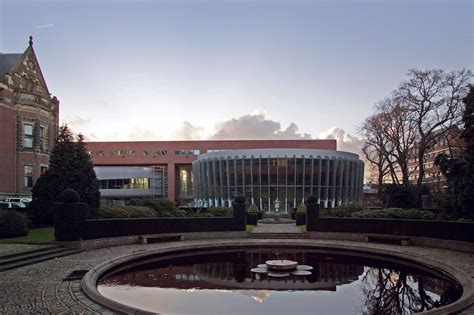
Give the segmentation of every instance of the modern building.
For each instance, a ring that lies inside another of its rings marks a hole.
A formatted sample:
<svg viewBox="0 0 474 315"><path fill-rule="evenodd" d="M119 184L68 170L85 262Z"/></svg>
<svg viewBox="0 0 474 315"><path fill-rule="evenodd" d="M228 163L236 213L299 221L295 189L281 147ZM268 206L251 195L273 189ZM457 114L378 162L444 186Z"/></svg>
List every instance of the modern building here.
<svg viewBox="0 0 474 315"><path fill-rule="evenodd" d="M207 153L199 156L197 161L193 162L193 173L196 202L198 206L231 206L235 196L241 195L264 211L274 210L276 202L280 211L287 212L291 209L296 207L311 195L315 195L323 208L332 208L345 204L361 201L363 190L363 178L364 164L356 154L332 150L310 149L249 149Z"/></svg>
<svg viewBox="0 0 474 315"><path fill-rule="evenodd" d="M230 206L236 194L244 194L263 209L271 210L277 196L282 203L282 209L295 206L311 194L318 194L324 207L332 207L345 203L360 201L362 196L363 164L355 154L336 151L336 140L239 140L207 141L161 141L139 142L88 142L87 147L91 155L100 184L102 203L122 203L131 198L166 198L177 201L181 205L195 204L200 206L225 205Z"/></svg>
<svg viewBox="0 0 474 315"><path fill-rule="evenodd" d="M58 130L59 102L56 97L52 97L49 91L34 50L32 37L30 37L29 44L24 53L0 53L0 164L0 198L11 196L29 196L33 185L37 178L49 167L49 156Z"/></svg>

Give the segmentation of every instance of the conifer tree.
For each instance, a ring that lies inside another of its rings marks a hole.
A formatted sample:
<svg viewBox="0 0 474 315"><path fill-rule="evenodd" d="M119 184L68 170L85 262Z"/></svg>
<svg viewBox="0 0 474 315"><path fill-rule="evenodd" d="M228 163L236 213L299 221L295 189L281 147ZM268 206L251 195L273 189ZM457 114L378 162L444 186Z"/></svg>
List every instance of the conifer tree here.
<svg viewBox="0 0 474 315"><path fill-rule="evenodd" d="M53 224L53 218L52 208L54 203L58 201L58 196L64 189L68 188L76 190L80 196L80 202L88 204L91 215L94 214L100 203L100 193L97 178L89 155L86 150L83 136L79 135L76 142L70 130L66 125L59 128L59 133L56 139L54 148L51 152L49 169L37 180L32 190L33 199L29 206L29 213L33 222L37 224Z"/></svg>

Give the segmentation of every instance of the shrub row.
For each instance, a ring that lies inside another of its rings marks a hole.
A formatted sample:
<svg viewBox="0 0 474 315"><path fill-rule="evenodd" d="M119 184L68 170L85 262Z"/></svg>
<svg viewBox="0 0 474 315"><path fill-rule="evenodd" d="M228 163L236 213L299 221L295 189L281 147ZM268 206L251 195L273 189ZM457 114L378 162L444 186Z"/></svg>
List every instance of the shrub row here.
<svg viewBox="0 0 474 315"><path fill-rule="evenodd" d="M387 209L365 210L360 211L352 213L352 217L357 218L378 218L401 219L424 220L432 220L435 218L434 214L430 211L426 210L412 209L388 208Z"/></svg>
<svg viewBox="0 0 474 315"><path fill-rule="evenodd" d="M156 217L156 212L148 207L140 206L134 206L112 205L102 206L97 212L96 216L98 219L119 218L145 218Z"/></svg>

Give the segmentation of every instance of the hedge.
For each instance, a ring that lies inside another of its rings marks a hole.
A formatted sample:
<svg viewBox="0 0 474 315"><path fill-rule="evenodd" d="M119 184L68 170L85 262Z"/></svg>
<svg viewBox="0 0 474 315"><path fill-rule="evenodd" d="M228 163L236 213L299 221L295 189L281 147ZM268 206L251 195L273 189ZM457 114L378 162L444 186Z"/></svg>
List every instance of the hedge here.
<svg viewBox="0 0 474 315"><path fill-rule="evenodd" d="M402 219L425 220L433 220L435 216L432 212L427 210L411 209L388 208L386 209L364 210L352 213L352 217L357 218L383 218Z"/></svg>
<svg viewBox="0 0 474 315"><path fill-rule="evenodd" d="M318 220L309 220L307 224L307 231L328 232L360 233L375 234L382 234L406 236L423 237L435 238L470 242L474 243L474 224L470 223L446 221L410 220L400 219L380 219L358 218L322 218Z"/></svg>
<svg viewBox="0 0 474 315"><path fill-rule="evenodd" d="M148 218L156 216L156 212L148 207L140 206L134 206L112 205L102 206L97 212L96 217L97 219L118 218Z"/></svg>
<svg viewBox="0 0 474 315"><path fill-rule="evenodd" d="M73 220L67 219L55 221L55 231L56 239L69 241L83 239L90 239L123 236L168 233L193 232L222 231L245 231L246 226L245 209L245 204L235 204L232 213L233 217L213 217L209 218L197 217L177 217L169 218L165 217L145 218L131 218L99 219L87 220L78 218ZM60 204L56 210L58 215L62 213L69 213L67 204ZM74 229L70 227L74 225Z"/></svg>

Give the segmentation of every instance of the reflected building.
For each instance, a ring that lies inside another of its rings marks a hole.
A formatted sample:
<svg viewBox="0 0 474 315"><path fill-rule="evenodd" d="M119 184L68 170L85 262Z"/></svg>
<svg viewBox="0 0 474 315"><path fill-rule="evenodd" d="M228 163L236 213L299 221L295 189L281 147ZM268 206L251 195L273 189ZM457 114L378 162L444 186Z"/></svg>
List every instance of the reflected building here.
<svg viewBox="0 0 474 315"><path fill-rule="evenodd" d="M362 201L364 164L356 154L332 150L310 149L252 149L250 150L231 150L200 155L193 165L194 188L197 206L232 206L232 202L235 196L244 195L248 203L254 203L261 209L268 212L274 209L275 200L281 202L280 211L286 212L290 209L296 207L311 195L315 195L322 208L330 208L351 203Z"/></svg>

